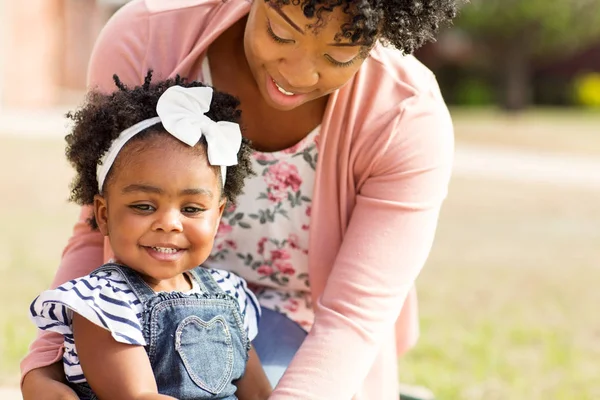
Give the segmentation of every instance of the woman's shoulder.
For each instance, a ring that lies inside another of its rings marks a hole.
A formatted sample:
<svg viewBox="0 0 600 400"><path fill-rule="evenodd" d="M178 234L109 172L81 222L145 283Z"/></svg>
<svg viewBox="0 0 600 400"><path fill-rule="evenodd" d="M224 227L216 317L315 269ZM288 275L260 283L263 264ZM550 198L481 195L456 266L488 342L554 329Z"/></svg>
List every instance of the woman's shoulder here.
<svg viewBox="0 0 600 400"><path fill-rule="evenodd" d="M250 3L244 0L169 0L133 0L122 7L114 14L104 27L95 45L90 60L88 74L88 86L96 88L104 92L110 92L114 90L113 74L117 74L125 85L137 85L142 84L148 70L152 69L156 75L165 78L176 74L187 76L194 73L197 62L217 35L249 12Z"/></svg>
<svg viewBox="0 0 600 400"><path fill-rule="evenodd" d="M341 95L337 97L332 118L340 121L353 120L352 128L358 133L356 139L363 137L376 136L386 140L381 133L386 132L393 134L393 127L399 124L406 124L409 114L407 110L419 109L429 114L447 113L447 107L444 100L433 72L412 55L406 55L395 49L378 43L371 51L368 57L350 83L341 89ZM341 123L340 127L349 125Z"/></svg>
<svg viewBox="0 0 600 400"><path fill-rule="evenodd" d="M391 162L400 165L409 158L408 154L421 154L424 158L434 158L441 153L446 160L453 151L453 129L450 115L434 74L424 65L412 55L405 55L393 48L377 44L373 49L352 82L341 90L335 101L328 132L330 138L328 147L320 150L343 162L345 158L340 158L339 147L344 148L344 142L351 141L346 147L355 149L360 148L353 160L354 170L358 177L371 172L376 160L384 160L381 165L389 166Z"/></svg>
<svg viewBox="0 0 600 400"><path fill-rule="evenodd" d="M188 9L196 7L209 6L213 6L225 3L221 0L173 0L169 1L159 0L140 0L138 1L143 2L148 11L152 13L168 12L180 9Z"/></svg>
<svg viewBox="0 0 600 400"><path fill-rule="evenodd" d="M172 30L184 35L191 31L212 21L214 12L221 12L226 13L240 3L240 0L231 0L227 1L217 0L173 0L169 1L159 0L134 0L127 3L116 12L112 19L121 20L129 19L135 28L135 23L148 24L146 20L150 18L158 23L162 24L166 21L192 20L196 22L194 25L188 25L162 26L162 29Z"/></svg>
<svg viewBox="0 0 600 400"><path fill-rule="evenodd" d="M162 0L133 0L122 8L130 7L132 11L136 10L152 18L177 20L181 19L197 22L193 25L187 26L176 25L174 28L183 34L199 26L219 24L225 22L220 18L226 16L239 10L249 10L250 4L247 0L172 0L168 1Z"/></svg>
<svg viewBox="0 0 600 400"><path fill-rule="evenodd" d="M392 47L381 44L377 44L372 50L369 57L365 62L364 68L362 72L364 77L370 81L368 87L380 90L384 87L392 89L392 93L399 100L408 98L434 90L439 91L438 86L433 72L413 55L406 55Z"/></svg>

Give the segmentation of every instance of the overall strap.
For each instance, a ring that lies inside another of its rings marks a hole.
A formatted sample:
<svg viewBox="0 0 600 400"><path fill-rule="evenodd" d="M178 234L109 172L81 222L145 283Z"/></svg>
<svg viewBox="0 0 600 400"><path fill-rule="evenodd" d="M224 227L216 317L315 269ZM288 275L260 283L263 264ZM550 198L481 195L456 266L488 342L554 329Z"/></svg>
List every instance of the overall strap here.
<svg viewBox="0 0 600 400"><path fill-rule="evenodd" d="M209 294L213 294L224 293L223 289L220 287L213 277L211 273L206 267L198 266L190 271L195 280L196 280L202 289Z"/></svg>
<svg viewBox="0 0 600 400"><path fill-rule="evenodd" d="M97 271L104 270L118 270L125 280L136 296L142 303L155 296L156 294L147 284L136 271L132 270L132 269L122 265L114 263L109 263L99 268Z"/></svg>

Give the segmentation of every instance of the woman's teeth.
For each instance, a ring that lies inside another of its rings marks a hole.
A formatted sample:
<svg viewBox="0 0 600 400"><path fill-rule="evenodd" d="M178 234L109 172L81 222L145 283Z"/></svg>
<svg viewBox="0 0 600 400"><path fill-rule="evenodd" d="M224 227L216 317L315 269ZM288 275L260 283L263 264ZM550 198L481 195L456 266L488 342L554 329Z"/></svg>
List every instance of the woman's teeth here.
<svg viewBox="0 0 600 400"><path fill-rule="evenodd" d="M174 253L178 251L178 249L174 248L155 247L154 247L152 247L152 249L158 252L165 253Z"/></svg>
<svg viewBox="0 0 600 400"><path fill-rule="evenodd" d="M273 80L274 83L278 90L282 93L288 96L291 96L295 94L287 91L281 87Z"/></svg>

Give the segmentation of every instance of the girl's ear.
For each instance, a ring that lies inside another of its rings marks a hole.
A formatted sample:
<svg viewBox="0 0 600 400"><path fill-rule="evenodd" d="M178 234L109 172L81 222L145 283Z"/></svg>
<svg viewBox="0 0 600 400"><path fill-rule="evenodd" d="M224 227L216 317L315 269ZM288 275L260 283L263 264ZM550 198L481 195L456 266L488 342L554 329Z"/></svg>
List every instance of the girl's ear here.
<svg viewBox="0 0 600 400"><path fill-rule="evenodd" d="M217 233L221 218L222 218L222 215L227 204L227 200L226 199L222 199L219 206L219 211L218 217L216 222L215 231L215 235Z"/></svg>
<svg viewBox="0 0 600 400"><path fill-rule="evenodd" d="M94 214L98 227L100 231L104 236L108 236L108 217L107 204L106 200L103 196L99 195L94 195Z"/></svg>

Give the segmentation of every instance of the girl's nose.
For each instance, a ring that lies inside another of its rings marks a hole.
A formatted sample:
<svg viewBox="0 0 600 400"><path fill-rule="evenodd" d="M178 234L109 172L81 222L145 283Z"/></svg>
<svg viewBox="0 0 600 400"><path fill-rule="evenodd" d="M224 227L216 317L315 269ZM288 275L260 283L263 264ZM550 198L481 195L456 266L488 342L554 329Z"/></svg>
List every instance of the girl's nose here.
<svg viewBox="0 0 600 400"><path fill-rule="evenodd" d="M152 225L152 231L175 232L180 232L184 229L181 220L181 214L178 210L174 209L170 209L160 213L156 212L156 218Z"/></svg>

